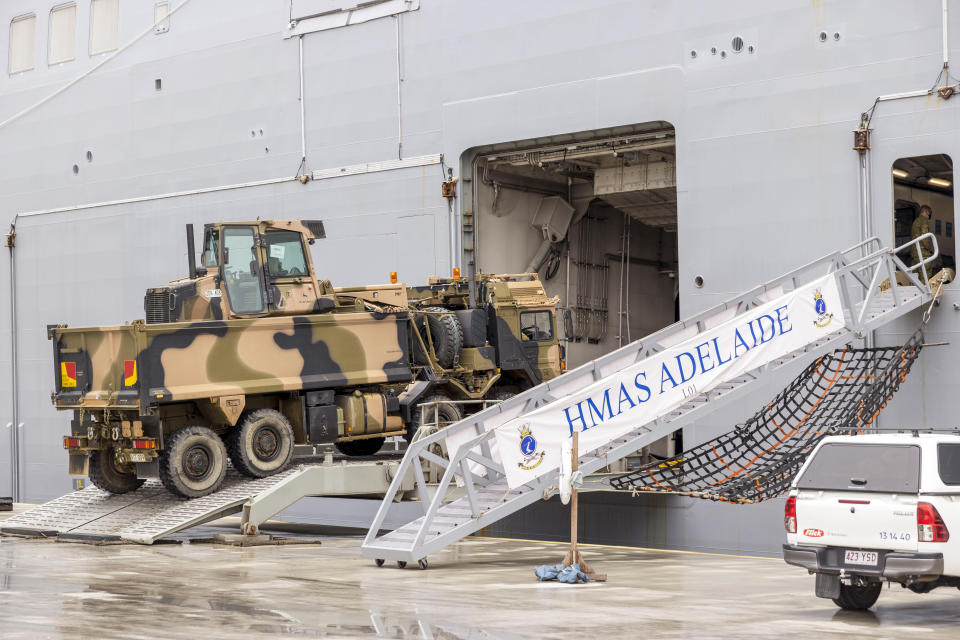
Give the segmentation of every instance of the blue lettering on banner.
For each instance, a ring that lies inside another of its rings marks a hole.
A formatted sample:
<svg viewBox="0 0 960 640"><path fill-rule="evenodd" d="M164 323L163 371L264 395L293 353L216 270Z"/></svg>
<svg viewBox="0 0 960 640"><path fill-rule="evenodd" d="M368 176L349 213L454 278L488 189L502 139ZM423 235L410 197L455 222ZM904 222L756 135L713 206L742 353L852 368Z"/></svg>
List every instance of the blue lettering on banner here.
<svg viewBox="0 0 960 640"><path fill-rule="evenodd" d="M581 431L586 430L586 425L583 413L582 402L579 402L575 405L579 415L574 418L571 417L570 412L571 407L564 408L564 412L570 429L570 437L572 437L574 430L574 423L578 421L580 422L582 426Z"/></svg>
<svg viewBox="0 0 960 640"><path fill-rule="evenodd" d="M738 329L735 330L734 347L734 358L738 358L740 356L739 349L742 345L744 352L748 352L750 349L745 340Z"/></svg>
<svg viewBox="0 0 960 640"><path fill-rule="evenodd" d="M620 393L618 405L618 415L623 412L623 407L624 403L629 403L629 408L633 408L637 405L630 396L624 383L621 382L620 389Z"/></svg>
<svg viewBox="0 0 960 640"><path fill-rule="evenodd" d="M681 384L686 382L693 378L697 371L697 367L696 362L692 354L688 352L682 352L675 357L681 378ZM684 367L683 358L689 361L692 370L691 370L689 375L685 372Z"/></svg>
<svg viewBox="0 0 960 640"><path fill-rule="evenodd" d="M733 353L722 351L717 336L673 357L677 371L672 371L668 362L661 362L659 395L692 381L697 377L731 362L756 347L769 342L793 330L788 311L788 305L776 309L770 314L765 314L733 329ZM575 430L583 431L598 426L630 409L634 409L651 399L652 391L647 382L647 372L641 371L635 375L634 384L637 394L633 395L624 382L619 382L619 389L615 386L608 387L593 397L589 397L563 409L571 437ZM741 329L749 329L753 344L748 343ZM612 393L617 393L617 409L613 409ZM587 408L585 415L584 403Z"/></svg>
<svg viewBox="0 0 960 640"><path fill-rule="evenodd" d="M670 383L672 384L672 388L676 388L677 384L670 372L668 368L666 363L663 363L661 370L661 379L660 394L663 394L664 390L664 386L665 382L669 379Z"/></svg>
<svg viewBox="0 0 960 640"><path fill-rule="evenodd" d="M710 360L709 343L705 342L700 344L695 347L699 360L701 374L707 372L713 369L716 366ZM706 366L705 361L711 364L709 367ZM703 350L705 346L707 349L705 354Z"/></svg>
<svg viewBox="0 0 960 640"><path fill-rule="evenodd" d="M610 396L610 389L604 389L603 398L598 409L592 398L587 397L587 402L593 427L602 422L613 417ZM606 418L604 412L604 407L606 410Z"/></svg>
<svg viewBox="0 0 960 640"><path fill-rule="evenodd" d="M650 388L646 385L640 382L640 378L643 377L644 381L646 380L646 373L642 371L635 376L635 380L634 382L637 389L643 394L647 397L642 397L638 396L638 402L643 403L647 401L651 398L651 392Z"/></svg>
<svg viewBox="0 0 960 640"><path fill-rule="evenodd" d="M779 323L780 333L782 335L788 332L792 331L792 326L789 322L789 318L786 316L786 312L787 306L785 305L775 309L776 316ZM787 324L787 329L784 328L784 322L788 323Z"/></svg>
<svg viewBox="0 0 960 640"><path fill-rule="evenodd" d="M717 358L718 361L716 366L721 366L728 362L732 360L734 356L729 356L724 360L722 355L720 353L720 349L718 343L718 338L713 338L712 341Z"/></svg>

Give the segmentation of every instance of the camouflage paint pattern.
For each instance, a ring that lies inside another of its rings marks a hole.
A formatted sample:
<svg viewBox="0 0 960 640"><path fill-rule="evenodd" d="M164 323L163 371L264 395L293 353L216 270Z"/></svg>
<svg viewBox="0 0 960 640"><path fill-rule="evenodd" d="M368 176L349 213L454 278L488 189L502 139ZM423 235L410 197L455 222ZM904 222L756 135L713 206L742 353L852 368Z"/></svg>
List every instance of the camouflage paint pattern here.
<svg viewBox="0 0 960 640"><path fill-rule="evenodd" d="M212 322L146 324L138 322L130 325L84 329L58 328L52 331L58 358L55 403L58 409L106 407L146 409L151 405L227 395L253 395L305 390L406 382L413 376L407 362L406 313L379 313L359 312ZM76 363L77 387L65 386L59 363L67 361ZM137 376L135 384L125 386L124 361L135 361Z"/></svg>

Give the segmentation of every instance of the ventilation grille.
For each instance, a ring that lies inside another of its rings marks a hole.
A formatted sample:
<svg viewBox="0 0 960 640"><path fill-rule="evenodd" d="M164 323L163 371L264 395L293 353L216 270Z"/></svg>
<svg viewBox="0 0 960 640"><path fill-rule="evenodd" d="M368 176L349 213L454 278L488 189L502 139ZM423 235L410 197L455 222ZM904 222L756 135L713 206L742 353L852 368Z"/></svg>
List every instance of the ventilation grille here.
<svg viewBox="0 0 960 640"><path fill-rule="evenodd" d="M144 304L146 321L148 324L170 322L170 306L172 294L165 289L147 291Z"/></svg>

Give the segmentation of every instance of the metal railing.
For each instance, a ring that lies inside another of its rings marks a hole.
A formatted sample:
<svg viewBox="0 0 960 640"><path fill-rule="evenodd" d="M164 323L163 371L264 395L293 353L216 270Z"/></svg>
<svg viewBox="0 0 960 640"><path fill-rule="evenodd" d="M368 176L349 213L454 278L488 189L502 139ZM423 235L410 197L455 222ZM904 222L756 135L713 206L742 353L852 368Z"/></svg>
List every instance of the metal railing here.
<svg viewBox="0 0 960 640"><path fill-rule="evenodd" d="M410 548L423 550L427 533L437 529L432 523L453 485L462 485L477 529L493 521L493 509L481 504L480 491L494 483L504 498L511 493L506 487L504 470L495 453L493 438L498 427L532 410L560 399L666 348L662 341L695 327L697 334L707 330L707 321L732 309L735 317L831 272L836 276L847 323L846 328L820 344L822 348L851 333L860 338L877 326L920 305L931 294L926 270L915 271L935 260L939 254L934 234L926 234L894 250L883 248L878 238L873 237L845 250L834 252L684 320L674 324L453 424L412 442L364 540L365 554L384 558L384 549L376 546L379 531L396 496L404 476L413 469L417 494L424 511ZM639 437L620 437L591 451L581 452L581 468L586 474L633 452ZM895 254L929 238L934 246L933 255L908 268ZM557 471L552 471L522 486L520 492L546 497L556 491ZM431 463L445 470L435 492L428 491L424 473L424 463ZM446 460L428 449L443 441L456 447ZM889 279L890 290L882 293L878 290L884 278ZM898 285L896 276L899 271L910 285ZM868 317L876 302L883 303L883 309ZM889 310L880 296L892 297ZM900 291L907 287L916 288L912 293ZM757 371L746 376L755 380ZM453 535L447 535L444 540L452 541Z"/></svg>

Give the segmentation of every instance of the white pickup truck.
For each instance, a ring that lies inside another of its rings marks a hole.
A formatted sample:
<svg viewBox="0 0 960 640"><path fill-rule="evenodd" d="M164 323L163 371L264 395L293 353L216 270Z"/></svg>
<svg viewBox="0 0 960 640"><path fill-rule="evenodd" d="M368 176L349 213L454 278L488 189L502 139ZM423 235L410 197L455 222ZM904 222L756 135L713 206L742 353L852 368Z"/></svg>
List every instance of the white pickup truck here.
<svg viewBox="0 0 960 640"><path fill-rule="evenodd" d="M884 582L895 582L920 594L941 586L960 587L960 435L910 433L882 435L828 436L818 444L798 474L786 500L784 520L788 543L783 546L784 560L816 574L816 596L833 599L843 609L867 609L876 602Z"/></svg>

